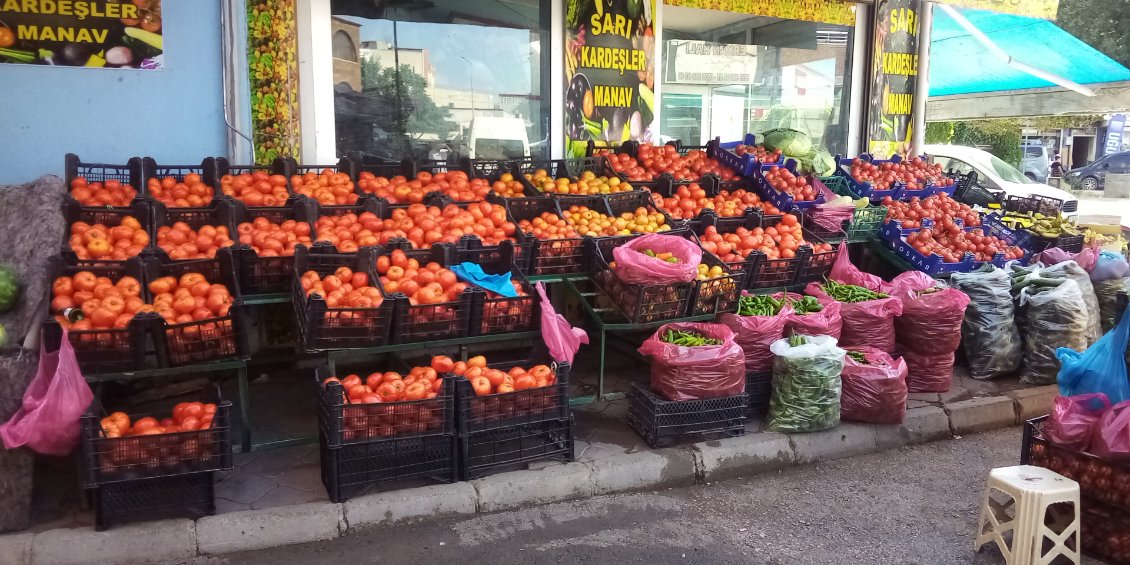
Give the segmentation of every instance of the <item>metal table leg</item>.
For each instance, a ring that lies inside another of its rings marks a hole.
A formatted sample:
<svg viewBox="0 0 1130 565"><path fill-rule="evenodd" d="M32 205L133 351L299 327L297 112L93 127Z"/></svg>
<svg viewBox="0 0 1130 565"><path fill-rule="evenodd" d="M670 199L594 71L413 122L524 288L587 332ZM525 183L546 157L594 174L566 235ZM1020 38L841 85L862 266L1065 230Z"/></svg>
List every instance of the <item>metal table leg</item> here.
<svg viewBox="0 0 1130 565"><path fill-rule="evenodd" d="M251 428L250 405L250 399L248 377L246 365L238 369L238 374L239 406L242 425L241 428L241 453L247 453L251 451Z"/></svg>

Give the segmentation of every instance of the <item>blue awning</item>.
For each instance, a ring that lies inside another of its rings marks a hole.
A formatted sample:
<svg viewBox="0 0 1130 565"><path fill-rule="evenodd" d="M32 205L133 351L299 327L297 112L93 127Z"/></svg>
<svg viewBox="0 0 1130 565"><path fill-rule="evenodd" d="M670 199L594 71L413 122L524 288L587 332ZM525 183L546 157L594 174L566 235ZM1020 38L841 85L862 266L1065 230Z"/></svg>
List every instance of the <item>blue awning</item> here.
<svg viewBox="0 0 1130 565"><path fill-rule="evenodd" d="M1010 56L1024 63L1083 85L1130 80L1130 70L1047 20L971 9L958 9L960 13ZM934 8L929 69L930 96L938 96L1052 87L1057 85L1011 67L990 52L944 11Z"/></svg>

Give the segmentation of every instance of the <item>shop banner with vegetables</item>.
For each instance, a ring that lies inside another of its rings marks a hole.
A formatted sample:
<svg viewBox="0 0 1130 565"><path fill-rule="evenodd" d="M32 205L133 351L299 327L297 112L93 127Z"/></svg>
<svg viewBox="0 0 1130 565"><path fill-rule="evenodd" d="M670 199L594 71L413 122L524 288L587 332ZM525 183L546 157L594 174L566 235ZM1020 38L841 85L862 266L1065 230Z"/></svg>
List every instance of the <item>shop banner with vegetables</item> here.
<svg viewBox="0 0 1130 565"><path fill-rule="evenodd" d="M855 22L854 2L843 0L662 0L665 5L679 6L691 8L706 9L784 19L799 20L850 26L854 26Z"/></svg>
<svg viewBox="0 0 1130 565"><path fill-rule="evenodd" d="M878 158L885 159L897 154L907 154L911 142L913 122L912 117L914 105L917 75L919 71L917 50L920 26L919 17L921 4L920 0L877 0L875 8L876 18L871 73L870 106L868 115L869 153Z"/></svg>
<svg viewBox="0 0 1130 565"><path fill-rule="evenodd" d="M934 0L940 3L958 7L987 10L1002 13L1026 16L1027 17L1054 20L1058 13L1059 0Z"/></svg>
<svg viewBox="0 0 1130 565"><path fill-rule="evenodd" d="M566 155L570 157L584 157L589 140L598 146L615 146L629 140L650 142L653 136L654 114L655 52L654 29L655 0L566 0L565 126L566 134Z"/></svg>
<svg viewBox="0 0 1130 565"><path fill-rule="evenodd" d="M163 38L160 0L136 0L130 1L104 0L0 0L0 63L48 65L100 68L122 68L156 70L163 68Z"/></svg>

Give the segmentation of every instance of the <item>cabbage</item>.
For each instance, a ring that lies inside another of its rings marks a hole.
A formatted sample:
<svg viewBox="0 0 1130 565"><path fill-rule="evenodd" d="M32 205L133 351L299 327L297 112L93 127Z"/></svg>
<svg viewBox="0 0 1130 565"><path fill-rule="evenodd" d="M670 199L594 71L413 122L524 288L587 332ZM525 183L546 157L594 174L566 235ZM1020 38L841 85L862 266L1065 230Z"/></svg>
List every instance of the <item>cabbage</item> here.
<svg viewBox="0 0 1130 565"><path fill-rule="evenodd" d="M813 174L819 176L826 176L831 174L834 170L836 166L835 159L825 149L812 150L809 154L797 158L798 166L798 171L807 174Z"/></svg>
<svg viewBox="0 0 1130 565"><path fill-rule="evenodd" d="M813 149L811 141L805 133L796 130L788 129L775 129L764 132L762 135L763 144L770 151L780 149L785 156L797 158L806 156L811 153Z"/></svg>

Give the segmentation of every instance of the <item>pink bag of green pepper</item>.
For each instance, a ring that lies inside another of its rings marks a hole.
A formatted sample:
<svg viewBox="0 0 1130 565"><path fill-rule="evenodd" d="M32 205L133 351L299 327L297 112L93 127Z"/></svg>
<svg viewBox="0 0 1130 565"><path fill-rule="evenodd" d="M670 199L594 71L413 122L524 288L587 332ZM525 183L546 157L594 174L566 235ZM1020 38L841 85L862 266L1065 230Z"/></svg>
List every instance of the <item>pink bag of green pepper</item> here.
<svg viewBox="0 0 1130 565"><path fill-rule="evenodd" d="M786 305L775 316L743 316L731 313L720 314L717 319L719 323L730 329L734 334L734 340L743 350L746 372L767 372L773 369L774 357L769 347L785 335L785 329L793 314L791 308Z"/></svg>
<svg viewBox="0 0 1130 565"><path fill-rule="evenodd" d="M840 340L842 327L841 306L839 302L831 301L822 304L823 309L819 312L813 312L802 314L794 311L789 318L785 326L784 333L785 337L792 334L811 335L826 335ZM790 300L797 301L802 300L804 296L794 293L777 293L772 297L779 300L787 296Z"/></svg>
<svg viewBox="0 0 1130 565"><path fill-rule="evenodd" d="M906 364L901 358L896 360L887 353L871 347L854 347L847 350L863 354L864 362L858 361L849 354L845 354L844 367L842 374L841 418L844 420L880 424L894 424L901 423L905 415L908 392L906 380L908 371Z"/></svg>
<svg viewBox="0 0 1130 565"><path fill-rule="evenodd" d="M624 283L646 285L684 283L694 280L697 275L697 266L701 263L702 249L694 242L679 236L648 234L613 249L616 274ZM646 250L659 254L670 252L679 262L673 263L645 255Z"/></svg>
<svg viewBox="0 0 1130 565"><path fill-rule="evenodd" d="M1112 460L1130 460L1130 401L1125 401L1115 405L1102 414L1095 426L1090 451L1097 456Z"/></svg>
<svg viewBox="0 0 1130 565"><path fill-rule="evenodd" d="M1104 413L1112 406L1108 398L1103 392L1070 396L1057 396L1054 400L1052 412L1042 428L1044 436L1052 443L1071 450L1086 451L1090 445L1096 424Z"/></svg>
<svg viewBox="0 0 1130 565"><path fill-rule="evenodd" d="M650 358L651 376L651 390L670 401L696 400L739 395L745 393L745 375L746 371L742 349L734 342L734 333L724 325L705 323L670 323L662 326L641 345L637 352ZM706 337L722 340L722 345L690 347L663 342L661 338L668 329L694 331Z"/></svg>
<svg viewBox="0 0 1130 565"><path fill-rule="evenodd" d="M898 276L892 283L892 295L902 302L902 314L895 320L896 340L901 351L912 351L920 355L953 353L961 346L961 330L966 308L970 301L969 295L952 288L938 288L936 281L923 273L911 272Z"/></svg>
<svg viewBox="0 0 1130 565"><path fill-rule="evenodd" d="M895 318L902 313L902 303L896 298L886 298L854 303L839 303L842 326L840 342L841 347L870 346L890 353L895 351ZM811 282L805 289L806 294L817 297L824 305L836 303L821 287L819 282ZM885 292L890 289L884 289L877 292ZM832 278L838 282L842 281Z"/></svg>

